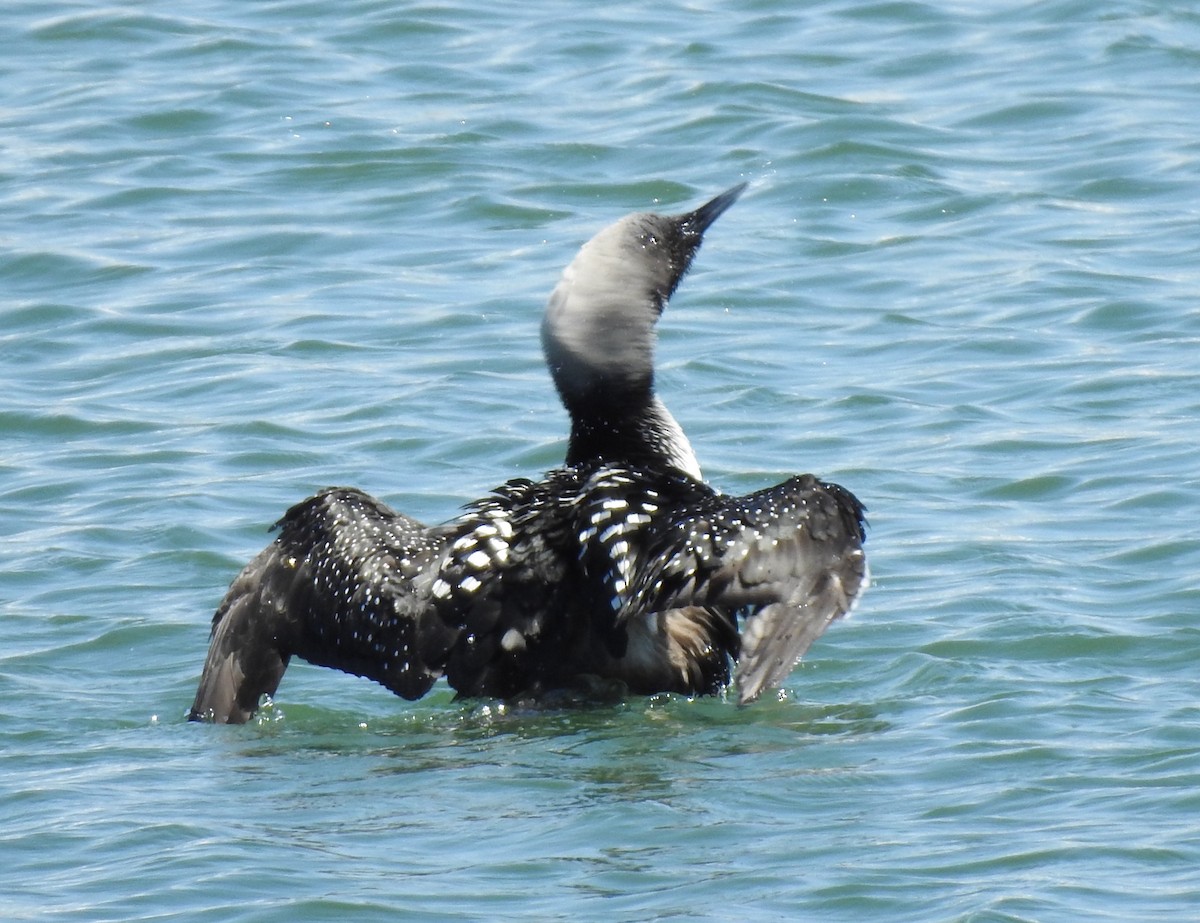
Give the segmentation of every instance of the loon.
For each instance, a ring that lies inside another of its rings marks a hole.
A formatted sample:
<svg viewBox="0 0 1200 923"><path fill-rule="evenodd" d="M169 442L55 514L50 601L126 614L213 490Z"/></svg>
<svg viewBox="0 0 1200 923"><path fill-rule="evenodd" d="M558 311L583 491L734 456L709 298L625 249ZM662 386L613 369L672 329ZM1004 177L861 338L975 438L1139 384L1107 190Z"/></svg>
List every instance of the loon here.
<svg viewBox="0 0 1200 923"><path fill-rule="evenodd" d="M698 250L705 230L744 192L743 183L684 215L633 214L603 230L580 249L549 298L541 330L545 359L572 424L565 462L538 480L512 479L441 525L426 526L355 488L328 488L294 506L276 524L279 535L236 576L213 618L209 650L189 719L242 724L276 691L291 657L370 678L407 700L421 698L442 676L460 697L515 698L574 688L599 680L636 693L718 694L734 683L740 705L778 685L828 624L849 612L867 584L864 507L848 490L806 474L744 496L726 496L702 481L698 461L682 429L653 391L653 353L656 322Z"/></svg>

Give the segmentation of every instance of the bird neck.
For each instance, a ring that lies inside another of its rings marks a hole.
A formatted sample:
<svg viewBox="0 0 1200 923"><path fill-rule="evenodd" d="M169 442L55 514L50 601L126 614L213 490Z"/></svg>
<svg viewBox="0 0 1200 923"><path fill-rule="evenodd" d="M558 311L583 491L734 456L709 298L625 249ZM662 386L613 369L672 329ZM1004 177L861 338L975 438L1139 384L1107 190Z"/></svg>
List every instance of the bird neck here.
<svg viewBox="0 0 1200 923"><path fill-rule="evenodd" d="M572 419L571 432L566 461L569 466L596 461L624 464L667 464L696 479L701 479L699 464L683 430L661 401L648 387L645 391L603 395L603 401L593 398L564 399Z"/></svg>

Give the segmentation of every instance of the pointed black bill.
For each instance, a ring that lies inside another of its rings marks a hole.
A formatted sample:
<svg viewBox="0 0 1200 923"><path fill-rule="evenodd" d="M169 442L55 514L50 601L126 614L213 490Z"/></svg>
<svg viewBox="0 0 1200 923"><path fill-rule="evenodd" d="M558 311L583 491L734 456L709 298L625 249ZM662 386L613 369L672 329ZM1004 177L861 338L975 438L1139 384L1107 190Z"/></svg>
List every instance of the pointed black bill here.
<svg viewBox="0 0 1200 923"><path fill-rule="evenodd" d="M737 200L747 187L749 183L743 182L722 193L687 215L683 216L682 225L687 233L698 235L702 235L713 222Z"/></svg>

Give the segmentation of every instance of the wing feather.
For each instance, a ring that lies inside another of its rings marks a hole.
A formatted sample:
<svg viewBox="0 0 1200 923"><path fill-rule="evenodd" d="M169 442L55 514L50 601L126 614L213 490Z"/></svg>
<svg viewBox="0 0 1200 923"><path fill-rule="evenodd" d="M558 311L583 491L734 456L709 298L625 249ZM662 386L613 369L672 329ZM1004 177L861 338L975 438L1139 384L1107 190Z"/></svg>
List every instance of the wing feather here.
<svg viewBox="0 0 1200 923"><path fill-rule="evenodd" d="M635 471L620 474L620 492L630 510L648 503L670 509L672 515L631 524L626 517L621 547L639 549L635 559L622 561L608 549L591 549L591 568L607 583L619 621L692 606L744 614L736 677L740 703L748 703L783 680L801 656L835 619L847 614L866 585L864 508L848 490L803 474L778 485L743 496L726 496L684 477L644 482ZM590 514L593 519L602 515L603 503ZM597 477L611 478L613 474L603 470Z"/></svg>
<svg viewBox="0 0 1200 923"><path fill-rule="evenodd" d="M445 537L360 491L334 487L293 506L277 525L281 534L238 575L215 614L208 656L190 716L222 722L243 722L252 715L262 694L273 694L292 656L373 679L400 695L414 700L424 694L442 672L437 661L452 642L453 632L441 623L422 600L422 581L430 560L439 553Z"/></svg>

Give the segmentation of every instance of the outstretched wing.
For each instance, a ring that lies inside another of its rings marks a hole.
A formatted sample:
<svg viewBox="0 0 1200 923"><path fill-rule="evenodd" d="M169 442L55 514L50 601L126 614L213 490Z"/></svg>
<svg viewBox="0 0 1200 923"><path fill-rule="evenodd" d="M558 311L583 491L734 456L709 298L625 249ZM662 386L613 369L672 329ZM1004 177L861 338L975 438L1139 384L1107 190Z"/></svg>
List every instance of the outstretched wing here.
<svg viewBox="0 0 1200 923"><path fill-rule="evenodd" d="M190 717L225 722L244 722L254 713L262 694L274 694L291 656L365 676L412 700L424 694L441 673L438 661L453 642L454 632L440 623L423 598L422 576L443 545L442 532L427 528L356 489L328 489L292 507L277 525L281 534L238 575L215 614L208 656Z"/></svg>
<svg viewBox="0 0 1200 923"><path fill-rule="evenodd" d="M741 559L728 561L729 586L727 598L753 600L751 606L758 606L746 620L742 632L742 652L735 677L740 705L755 700L762 692L779 684L813 643L833 621L849 613L868 583L867 563L862 546L865 536L864 508L849 491L808 476L792 480L767 493L765 506L757 506L758 494L748 508L762 509L778 503L779 516L760 538L751 528L752 541ZM765 605L758 602L766 596L772 600Z"/></svg>
<svg viewBox="0 0 1200 923"><path fill-rule="evenodd" d="M622 519L643 533L636 538L610 526L609 550L640 549L635 559L623 561L614 553L609 578L618 619L694 606L746 613L736 678L740 704L752 701L766 689L778 684L830 623L848 612L866 584L867 572L862 546L865 537L864 508L846 489L803 474L776 486L741 497L726 497L685 479L624 490L632 514ZM636 510L649 504L650 521L642 526ZM661 504L672 509L670 517L651 516ZM638 475L627 471L621 476L636 483Z"/></svg>

